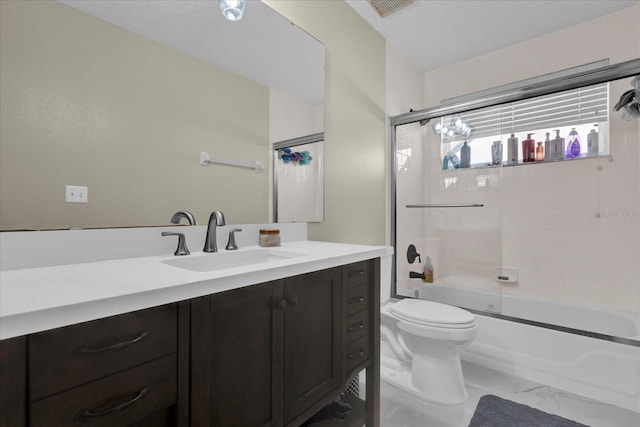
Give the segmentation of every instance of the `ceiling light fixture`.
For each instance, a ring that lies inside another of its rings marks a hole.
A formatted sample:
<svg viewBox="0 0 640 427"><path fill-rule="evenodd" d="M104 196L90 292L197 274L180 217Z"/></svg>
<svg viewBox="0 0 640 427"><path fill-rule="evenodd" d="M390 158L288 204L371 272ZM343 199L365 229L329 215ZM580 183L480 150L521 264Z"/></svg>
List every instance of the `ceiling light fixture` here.
<svg viewBox="0 0 640 427"><path fill-rule="evenodd" d="M238 21L242 18L246 4L246 0L218 0L220 8L222 13L225 18L231 21Z"/></svg>

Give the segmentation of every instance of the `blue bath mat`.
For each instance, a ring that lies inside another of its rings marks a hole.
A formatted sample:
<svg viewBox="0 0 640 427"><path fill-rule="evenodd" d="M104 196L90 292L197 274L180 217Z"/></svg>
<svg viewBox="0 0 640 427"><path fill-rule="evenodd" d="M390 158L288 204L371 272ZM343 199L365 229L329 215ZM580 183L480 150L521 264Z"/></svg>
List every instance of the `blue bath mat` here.
<svg viewBox="0 0 640 427"><path fill-rule="evenodd" d="M537 409L492 395L484 395L480 399L470 423L468 427L588 427L583 424L541 411Z"/></svg>

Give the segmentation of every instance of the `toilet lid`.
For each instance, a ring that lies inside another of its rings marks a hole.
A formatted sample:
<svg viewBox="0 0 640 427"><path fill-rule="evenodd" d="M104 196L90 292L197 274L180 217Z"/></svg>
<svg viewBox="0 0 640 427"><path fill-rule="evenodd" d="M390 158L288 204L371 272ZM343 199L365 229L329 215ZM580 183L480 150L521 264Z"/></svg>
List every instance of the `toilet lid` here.
<svg viewBox="0 0 640 427"><path fill-rule="evenodd" d="M393 314L399 318L413 323L446 328L465 328L473 326L475 318L473 314L465 310L452 306L436 302L416 299L407 298L391 305L390 309Z"/></svg>

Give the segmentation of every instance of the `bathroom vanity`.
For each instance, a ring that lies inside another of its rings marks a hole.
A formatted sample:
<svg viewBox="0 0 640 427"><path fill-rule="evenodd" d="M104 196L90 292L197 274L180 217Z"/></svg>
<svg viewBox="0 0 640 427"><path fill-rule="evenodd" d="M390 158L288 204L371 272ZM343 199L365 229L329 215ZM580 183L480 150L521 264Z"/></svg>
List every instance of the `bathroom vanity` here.
<svg viewBox="0 0 640 427"><path fill-rule="evenodd" d="M352 400L354 408L343 424L377 426L378 420L380 256L387 254L388 248L335 244L304 241L283 245L301 256L212 271L193 271L164 263L170 257L151 257L84 264L4 271L2 276L3 296L12 297L21 308L10 309L3 300L0 351L0 426L108 425L129 426L259 426L299 426L339 395L355 375L366 368L366 400ZM49 277L48 288L60 284L85 277L88 268L98 274L119 269L122 275L135 264L141 283L150 267L160 282L155 297L153 289L129 289L128 298L139 301L140 308L91 320L94 312L124 310L117 307L130 278L121 278L110 291L96 290L100 297L82 296L86 301L28 311L12 292L12 286L25 286L24 295L35 277ZM55 321L69 324L51 329L42 323L50 314L67 313ZM26 327L29 333L15 335ZM84 314L88 321L78 321Z"/></svg>
<svg viewBox="0 0 640 427"><path fill-rule="evenodd" d="M192 300L191 361L192 424L199 425L232 426L299 425L345 389L349 380L362 369L373 366L374 331L375 295L377 261L370 260L255 285ZM366 420L355 412L351 418L359 418L361 426ZM359 313L356 319L351 312Z"/></svg>

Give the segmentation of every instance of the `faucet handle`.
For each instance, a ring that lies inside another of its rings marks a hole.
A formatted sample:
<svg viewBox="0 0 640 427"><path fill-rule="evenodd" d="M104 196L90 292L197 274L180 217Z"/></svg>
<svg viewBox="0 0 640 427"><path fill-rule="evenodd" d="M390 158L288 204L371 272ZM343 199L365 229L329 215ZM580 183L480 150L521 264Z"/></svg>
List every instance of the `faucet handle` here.
<svg viewBox="0 0 640 427"><path fill-rule="evenodd" d="M236 250L239 248L238 247L235 240L235 232L239 232L243 230L240 228L235 228L237 229L232 229L229 233L229 237L228 242L225 249L228 250Z"/></svg>
<svg viewBox="0 0 640 427"><path fill-rule="evenodd" d="M178 256L189 255L190 253L186 245L186 239L184 234L182 233L170 232L161 232L162 236L178 236L178 245L174 255Z"/></svg>

